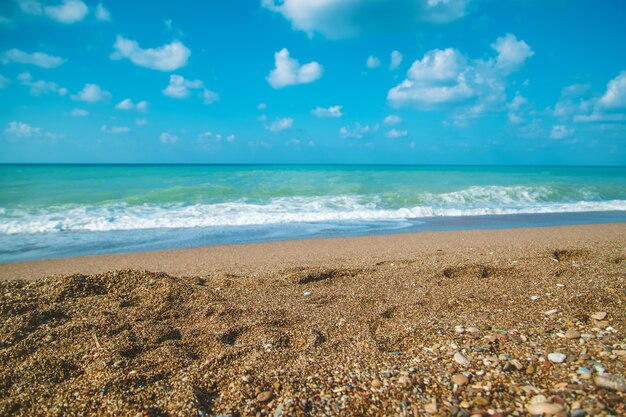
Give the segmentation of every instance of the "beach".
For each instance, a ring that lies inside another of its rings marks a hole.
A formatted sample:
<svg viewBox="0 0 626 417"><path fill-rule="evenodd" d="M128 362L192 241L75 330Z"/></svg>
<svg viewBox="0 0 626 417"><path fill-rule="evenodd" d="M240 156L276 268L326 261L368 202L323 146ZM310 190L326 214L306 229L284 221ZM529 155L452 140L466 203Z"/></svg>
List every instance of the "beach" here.
<svg viewBox="0 0 626 417"><path fill-rule="evenodd" d="M325 239L312 239L43 260L0 264L0 415L456 415L625 415L626 335L626 223L515 229L436 232Z"/></svg>

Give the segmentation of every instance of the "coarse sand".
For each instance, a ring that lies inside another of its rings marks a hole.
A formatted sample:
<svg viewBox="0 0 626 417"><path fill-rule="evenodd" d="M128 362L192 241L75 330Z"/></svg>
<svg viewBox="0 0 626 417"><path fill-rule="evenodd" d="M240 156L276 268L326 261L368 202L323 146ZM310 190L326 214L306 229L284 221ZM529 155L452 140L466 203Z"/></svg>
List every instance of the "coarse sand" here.
<svg viewBox="0 0 626 417"><path fill-rule="evenodd" d="M0 264L0 411L0 415L100 416L325 415L481 416L521 415L626 415L626 223L603 225L484 231L449 232L283 242Z"/></svg>

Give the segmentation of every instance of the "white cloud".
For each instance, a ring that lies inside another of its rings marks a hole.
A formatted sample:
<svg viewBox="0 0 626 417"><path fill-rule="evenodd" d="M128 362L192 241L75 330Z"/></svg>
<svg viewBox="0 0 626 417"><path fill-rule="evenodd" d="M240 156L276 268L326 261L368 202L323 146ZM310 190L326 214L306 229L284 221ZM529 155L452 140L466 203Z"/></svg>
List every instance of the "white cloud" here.
<svg viewBox="0 0 626 417"><path fill-rule="evenodd" d="M62 23L69 24L83 20L88 14L89 10L85 3L80 0L64 0L62 4L55 6L47 6L43 9L45 14L52 19Z"/></svg>
<svg viewBox="0 0 626 417"><path fill-rule="evenodd" d="M319 63L314 61L306 64L300 65L298 60L291 58L288 50L285 48L275 53L275 67L270 73L266 79L273 88L278 89L288 86L300 84L312 83L320 78L323 72L323 68Z"/></svg>
<svg viewBox="0 0 626 417"><path fill-rule="evenodd" d="M521 124L526 122L524 115L524 109L529 101L518 92L517 91L516 95L507 106L508 110L507 118L511 123L516 124Z"/></svg>
<svg viewBox="0 0 626 417"><path fill-rule="evenodd" d="M408 135L408 131L406 130L402 130L392 129L385 135L389 138L393 138L391 139L405 137Z"/></svg>
<svg viewBox="0 0 626 417"><path fill-rule="evenodd" d="M564 125L553 125L552 128L550 136L553 139L558 140L570 137L574 134L575 130Z"/></svg>
<svg viewBox="0 0 626 417"><path fill-rule="evenodd" d="M281 14L290 21L294 29L304 31L311 35L315 32L320 33L329 38L342 38L355 36L363 33L406 30L417 28L420 22L444 23L463 17L469 0L388 0L384 1L376 0L262 0L260 4L267 9Z"/></svg>
<svg viewBox="0 0 626 417"><path fill-rule="evenodd" d="M377 126L371 127L368 125L362 125L357 123L352 127L340 127L339 132L341 138L349 138L360 139L369 134L377 130Z"/></svg>
<svg viewBox="0 0 626 417"><path fill-rule="evenodd" d="M72 95L71 98L75 100L93 103L95 102L107 100L111 98L111 95L108 91L102 90L100 86L96 84L91 84L87 83L80 92L75 95Z"/></svg>
<svg viewBox="0 0 626 417"><path fill-rule="evenodd" d="M608 82L606 93L597 101L597 109L605 111L626 110L626 71L623 71L615 78Z"/></svg>
<svg viewBox="0 0 626 417"><path fill-rule="evenodd" d="M219 94L206 88L202 91L201 96L203 100L203 103L208 105L213 103L219 100L220 99L220 95Z"/></svg>
<svg viewBox="0 0 626 417"><path fill-rule="evenodd" d="M371 69L373 69L379 67L381 63L379 58L376 57L372 55L369 55L366 61L366 66Z"/></svg>
<svg viewBox="0 0 626 417"><path fill-rule="evenodd" d="M65 62L65 59L40 52L28 53L18 49L14 48L6 51L2 56L1 60L4 64L11 63L27 64L34 65L45 68L54 68L59 66Z"/></svg>
<svg viewBox="0 0 626 417"><path fill-rule="evenodd" d="M148 124L148 120L143 118L139 118L135 119L135 124L138 126L144 126Z"/></svg>
<svg viewBox="0 0 626 417"><path fill-rule="evenodd" d="M294 120L291 118L279 118L264 127L268 130L275 133L278 132L291 128L293 125Z"/></svg>
<svg viewBox="0 0 626 417"><path fill-rule="evenodd" d="M148 106L148 102L146 101L141 101L137 103L133 103L131 99L127 98L118 103L115 107L116 109L121 110L136 110L142 112L148 111L147 110Z"/></svg>
<svg viewBox="0 0 626 417"><path fill-rule="evenodd" d="M210 131L207 131L203 132L198 135L198 139L210 139L213 135L214 134Z"/></svg>
<svg viewBox="0 0 626 417"><path fill-rule="evenodd" d="M42 134L42 128L33 127L27 124L27 123L15 121L8 122L8 126L5 130L5 133L11 136L20 137L29 137Z"/></svg>
<svg viewBox="0 0 626 417"><path fill-rule="evenodd" d="M421 60L414 61L407 73L407 78L388 92L388 101L394 107L412 106L422 110L456 110L454 117L455 124L462 125L488 111L499 111L506 107L506 77L514 71L519 70L526 59L533 53L525 42L517 40L514 35L508 34L496 40L492 46L497 52L495 59L471 61L456 49L449 48L442 50L438 49L427 52Z"/></svg>
<svg viewBox="0 0 626 417"><path fill-rule="evenodd" d="M103 132L113 134L125 134L130 132L131 131L130 127L126 126L113 126L109 127L106 125L102 125L100 130Z"/></svg>
<svg viewBox="0 0 626 417"><path fill-rule="evenodd" d="M18 74L18 80L24 85L30 88L31 95L36 96L44 94L51 94L49 93L57 94L60 96L65 96L68 92L66 88L58 86L56 83L48 81L41 80L37 81L33 81L31 74L27 72Z"/></svg>
<svg viewBox="0 0 626 417"><path fill-rule="evenodd" d="M265 103L259 103L257 106L257 110L265 110L267 108L267 104Z"/></svg>
<svg viewBox="0 0 626 417"><path fill-rule="evenodd" d="M76 117L85 117L89 115L89 112L83 109L77 108L76 108L72 110L71 115L71 116Z"/></svg>
<svg viewBox="0 0 626 417"><path fill-rule="evenodd" d="M22 12L33 15L39 15L43 14L43 8L40 2L36 0L18 0L18 4Z"/></svg>
<svg viewBox="0 0 626 417"><path fill-rule="evenodd" d="M178 142L179 141L179 137L173 134L166 132L162 132L159 137L161 143L164 144L174 144Z"/></svg>
<svg viewBox="0 0 626 417"><path fill-rule="evenodd" d="M498 54L495 67L508 75L520 69L521 67L528 58L534 55L534 53L528 44L522 40L518 41L515 35L509 33L504 36L497 39L495 43L490 46L499 53Z"/></svg>
<svg viewBox="0 0 626 417"><path fill-rule="evenodd" d="M110 12L106 9L102 3L98 3L97 7L96 8L96 19L100 21L104 21L106 22L111 21L111 17Z"/></svg>
<svg viewBox="0 0 626 417"><path fill-rule="evenodd" d="M64 0L61 4L45 6L38 0L17 0L19 6L22 11L27 14L38 16L44 15L58 22L68 24L74 23L82 20L88 15L89 10L86 4L80 0Z"/></svg>
<svg viewBox="0 0 626 417"><path fill-rule="evenodd" d="M399 51L395 50L394 49L391 53L390 66L390 70L393 70L399 67L403 60L403 56Z"/></svg>
<svg viewBox="0 0 626 417"><path fill-rule="evenodd" d="M231 134L226 137L226 141L228 141L230 143L234 142L236 140L236 136L233 134Z"/></svg>
<svg viewBox="0 0 626 417"><path fill-rule="evenodd" d="M10 84L10 80L6 77L4 75L0 74L0 89L4 89L5 88Z"/></svg>
<svg viewBox="0 0 626 417"><path fill-rule="evenodd" d="M331 106L327 108L323 108L318 106L312 112L316 117L325 118L338 118L343 116L342 110L342 106L338 105L334 105L336 106Z"/></svg>
<svg viewBox="0 0 626 417"><path fill-rule="evenodd" d="M118 34L114 47L114 51L111 55L111 59L117 59L127 58L132 62L137 65L148 68L163 71L173 71L186 65L191 52L184 44L177 40L157 48L152 48L142 49L136 41L127 39Z"/></svg>
<svg viewBox="0 0 626 417"><path fill-rule="evenodd" d="M199 90L199 95L203 100L204 104L210 104L220 99L219 94L205 88L203 81L199 80L186 80L183 76L172 74L174 75L170 75L168 86L162 91L164 95L178 99L183 99L189 97L191 94L192 90Z"/></svg>
<svg viewBox="0 0 626 417"><path fill-rule="evenodd" d="M623 71L607 83L606 91L600 96L591 96L588 85L574 85L564 88L553 112L554 116L564 119L571 119L575 122L580 123L592 123L596 122L615 123L626 122L626 71Z"/></svg>
<svg viewBox="0 0 626 417"><path fill-rule="evenodd" d="M398 124L402 122L402 120L399 116L395 115L389 115L384 118L383 123L387 125L391 125Z"/></svg>

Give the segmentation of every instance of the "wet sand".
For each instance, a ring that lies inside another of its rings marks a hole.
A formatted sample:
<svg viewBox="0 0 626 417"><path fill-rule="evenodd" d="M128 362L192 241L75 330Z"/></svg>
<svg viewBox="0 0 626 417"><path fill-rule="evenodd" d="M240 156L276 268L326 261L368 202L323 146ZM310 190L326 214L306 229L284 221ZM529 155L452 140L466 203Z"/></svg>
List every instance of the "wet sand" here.
<svg viewBox="0 0 626 417"><path fill-rule="evenodd" d="M625 415L626 363L626 223L617 224L505 230L447 232L295 241L0 264L0 415L455 415Z"/></svg>

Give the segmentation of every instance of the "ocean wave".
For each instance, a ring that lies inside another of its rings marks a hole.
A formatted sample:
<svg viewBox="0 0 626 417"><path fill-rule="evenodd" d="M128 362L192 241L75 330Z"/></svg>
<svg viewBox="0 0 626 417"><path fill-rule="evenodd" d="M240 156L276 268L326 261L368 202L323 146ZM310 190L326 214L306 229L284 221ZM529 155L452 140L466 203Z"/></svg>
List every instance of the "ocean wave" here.
<svg viewBox="0 0 626 417"><path fill-rule="evenodd" d="M262 202L239 201L210 204L187 204L179 203L130 205L126 203L112 203L104 205L64 206L43 209L5 208L0 209L0 234L13 234L50 233L68 231L105 231L165 228L219 227L314 222L332 222L382 220L402 220L432 217L575 212L610 211L626 211L626 200L554 202L550 200L554 191L547 187L494 187L472 187L460 191L436 194L424 193L418 196L419 204L405 207L393 207L377 196L279 197Z"/></svg>

